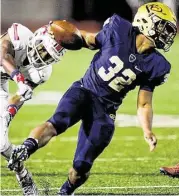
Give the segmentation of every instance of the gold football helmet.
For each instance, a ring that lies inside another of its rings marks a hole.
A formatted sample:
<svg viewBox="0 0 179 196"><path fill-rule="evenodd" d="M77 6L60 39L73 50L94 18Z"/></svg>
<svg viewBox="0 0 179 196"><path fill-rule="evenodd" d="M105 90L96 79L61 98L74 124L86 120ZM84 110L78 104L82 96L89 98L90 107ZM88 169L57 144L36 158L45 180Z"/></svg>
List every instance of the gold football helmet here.
<svg viewBox="0 0 179 196"><path fill-rule="evenodd" d="M173 11L166 5L162 3L158 2L152 2L143 5L139 8L134 18L133 25L138 27L140 32L154 42L155 46L159 49L163 49L165 52L168 51L173 43L174 37L176 36L177 30L177 22L176 17Z"/></svg>

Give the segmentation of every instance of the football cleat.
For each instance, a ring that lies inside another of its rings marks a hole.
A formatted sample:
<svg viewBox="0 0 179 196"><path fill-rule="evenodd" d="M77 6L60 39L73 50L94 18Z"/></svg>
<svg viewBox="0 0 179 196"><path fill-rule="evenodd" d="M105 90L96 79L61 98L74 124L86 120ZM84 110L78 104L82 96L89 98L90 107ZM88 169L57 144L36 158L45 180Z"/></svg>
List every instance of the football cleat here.
<svg viewBox="0 0 179 196"><path fill-rule="evenodd" d="M16 177L19 183L21 188L22 188L23 194L25 196L36 196L38 195L38 191L36 186L32 178L32 176L30 172L29 173L27 169L25 169L27 173L25 173L27 174L23 177L19 175L18 174L17 172Z"/></svg>
<svg viewBox="0 0 179 196"><path fill-rule="evenodd" d="M70 194L69 193L66 189L64 189L61 187L58 193L56 194L60 196L67 195L69 195L74 196L74 192Z"/></svg>
<svg viewBox="0 0 179 196"><path fill-rule="evenodd" d="M62 190L59 191L57 195L59 196L68 195L69 195L66 191L62 189ZM71 193L73 194L69 194L72 196L74 196L74 193Z"/></svg>
<svg viewBox="0 0 179 196"><path fill-rule="evenodd" d="M160 173L164 173L162 174L167 175L174 178L179 178L179 164L176 165L171 167L161 167L160 169Z"/></svg>
<svg viewBox="0 0 179 196"><path fill-rule="evenodd" d="M69 195L66 191L62 190L61 189L58 193L58 196L67 195Z"/></svg>
<svg viewBox="0 0 179 196"><path fill-rule="evenodd" d="M24 161L28 159L28 155L27 148L26 149L25 145L20 145L16 147L13 151L11 155L10 159L8 163L8 168L11 170L16 170L16 165L17 167L18 163Z"/></svg>

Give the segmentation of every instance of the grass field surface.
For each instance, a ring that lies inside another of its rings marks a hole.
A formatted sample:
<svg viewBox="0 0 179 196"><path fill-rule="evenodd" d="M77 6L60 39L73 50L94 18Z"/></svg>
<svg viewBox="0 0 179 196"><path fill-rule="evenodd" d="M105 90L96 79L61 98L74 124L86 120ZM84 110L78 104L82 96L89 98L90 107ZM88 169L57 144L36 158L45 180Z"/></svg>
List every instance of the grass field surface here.
<svg viewBox="0 0 179 196"><path fill-rule="evenodd" d="M115 132L112 142L100 157L96 161L91 171L91 176L85 185L76 191L76 194L102 194L107 195L111 194L132 195L138 194L157 195L179 195L179 183L178 179L169 178L159 173L159 168L164 165L171 165L179 162L179 127L174 128L166 127L161 128L159 127L153 130L159 138L158 145L155 152L150 153L147 145L143 139L142 130L138 127L124 127L122 128L117 126ZM52 140L48 145L34 154L30 158L26 163L27 168L32 172L35 181L40 191L40 195L55 195L67 177L68 170L71 166L76 146L79 124L77 124L61 135ZM73 52L68 51L64 58L60 63L55 65L51 79L45 84L39 87L35 91L35 95L40 92L65 92L73 81L77 80L82 77L90 62L94 52L83 49L79 51ZM179 79L178 75L179 71L178 53L179 38L178 36L170 52L165 54L166 58L171 62L172 66L171 75L167 83L157 88L154 93L154 98L153 102L155 114L164 115L179 115ZM11 124L9 136L12 142L16 144L21 144L32 128L46 120L52 115L56 107L55 105L49 105L25 105L19 112ZM14 173L9 171L6 167L6 162L2 157L1 168L1 195L22 195L15 177ZM118 113L129 114L136 114L136 105L137 89L128 95L124 101L123 105L119 108ZM15 90L15 86L11 85L12 92Z"/></svg>

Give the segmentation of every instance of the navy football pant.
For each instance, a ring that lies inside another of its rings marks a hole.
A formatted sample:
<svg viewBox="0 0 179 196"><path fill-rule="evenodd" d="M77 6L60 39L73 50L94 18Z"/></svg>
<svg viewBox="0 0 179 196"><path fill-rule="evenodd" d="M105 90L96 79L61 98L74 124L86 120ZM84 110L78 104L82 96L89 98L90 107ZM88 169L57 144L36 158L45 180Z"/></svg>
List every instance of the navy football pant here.
<svg viewBox="0 0 179 196"><path fill-rule="evenodd" d="M80 82L75 82L64 95L60 101L54 114L48 121L52 123L56 130L58 134L60 134L80 120L83 120L79 131L77 147L73 163L74 168L79 171L86 170L83 172L88 172L92 166L93 162L110 142L112 138L114 131L114 120L110 116L111 114L115 115L115 109L111 108L107 108L100 102L96 96L82 87Z"/></svg>

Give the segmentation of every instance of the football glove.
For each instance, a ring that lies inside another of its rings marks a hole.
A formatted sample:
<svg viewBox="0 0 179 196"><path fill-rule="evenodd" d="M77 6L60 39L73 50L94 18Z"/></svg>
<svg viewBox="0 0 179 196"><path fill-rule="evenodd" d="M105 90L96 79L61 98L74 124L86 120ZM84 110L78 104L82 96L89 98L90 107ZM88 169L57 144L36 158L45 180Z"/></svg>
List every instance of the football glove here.
<svg viewBox="0 0 179 196"><path fill-rule="evenodd" d="M32 93L32 91L31 87L27 85L23 74L18 70L14 70L11 75L11 77L16 83L18 87L17 95L20 95L22 97L20 101L26 101L30 99L31 99L33 91Z"/></svg>
<svg viewBox="0 0 179 196"><path fill-rule="evenodd" d="M21 97L20 101L26 101L32 98L33 91L32 91L31 87L24 83L20 82L19 81L18 86L19 89L16 94L21 96L22 98Z"/></svg>

